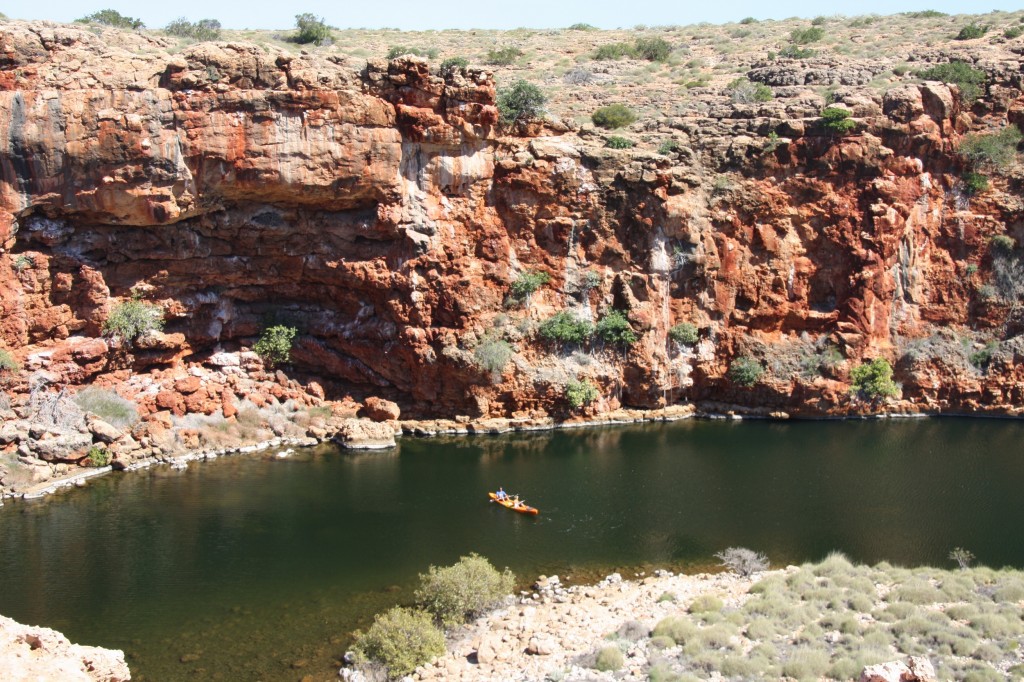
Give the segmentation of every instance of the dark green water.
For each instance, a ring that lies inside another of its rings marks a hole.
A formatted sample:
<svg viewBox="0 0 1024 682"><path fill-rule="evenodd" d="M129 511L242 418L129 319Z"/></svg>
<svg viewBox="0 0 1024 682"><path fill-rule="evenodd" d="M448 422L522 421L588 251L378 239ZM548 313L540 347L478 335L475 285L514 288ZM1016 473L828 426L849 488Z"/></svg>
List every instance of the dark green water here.
<svg viewBox="0 0 1024 682"><path fill-rule="evenodd" d="M125 649L136 680L261 680L334 679L347 632L405 596L417 573L474 550L528 578L541 573L580 576L645 566L706 567L715 552L735 544L763 551L777 564L816 559L837 548L859 561L949 565L946 555L955 546L969 547L985 565L1024 567L1024 451L1024 423L1003 420L942 420L781 423L699 421L508 436L402 441L397 453L348 454L324 447L281 460L250 456L225 458L177 472L166 468L96 480L87 487L41 502L9 504L0 510L0 613L20 621L57 628L77 642ZM523 495L543 513L535 519L486 503L486 491L500 486Z"/></svg>

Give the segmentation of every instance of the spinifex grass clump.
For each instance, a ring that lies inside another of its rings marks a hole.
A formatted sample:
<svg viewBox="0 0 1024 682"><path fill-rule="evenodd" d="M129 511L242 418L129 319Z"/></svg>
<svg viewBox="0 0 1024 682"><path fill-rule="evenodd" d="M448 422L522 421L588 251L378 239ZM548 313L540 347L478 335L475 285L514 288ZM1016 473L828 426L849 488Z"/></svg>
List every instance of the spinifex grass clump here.
<svg viewBox="0 0 1024 682"><path fill-rule="evenodd" d="M1016 570L993 571L986 568L956 570L900 569L883 564L873 567L854 565L842 554L833 554L818 564L807 564L792 572L770 574L753 585L737 605L709 593L655 624L651 637L650 679L682 679L688 674L704 680L718 675L730 679L777 679L856 680L864 667L917 655L927 657L937 669L939 679L1006 679L1005 671L1020 663L1019 647L1024 628L1019 605L1024 596L1024 573Z"/></svg>

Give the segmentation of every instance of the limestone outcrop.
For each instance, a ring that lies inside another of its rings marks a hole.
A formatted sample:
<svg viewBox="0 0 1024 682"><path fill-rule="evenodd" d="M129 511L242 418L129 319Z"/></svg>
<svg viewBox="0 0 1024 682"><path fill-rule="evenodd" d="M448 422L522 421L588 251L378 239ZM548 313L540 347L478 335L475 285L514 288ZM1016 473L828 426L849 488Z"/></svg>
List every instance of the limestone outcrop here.
<svg viewBox="0 0 1024 682"><path fill-rule="evenodd" d="M1024 402L1024 356L1017 289L991 285L1008 274L989 247L993 237L1023 238L1017 167L992 177L989 190L968 197L957 147L966 134L1015 124L1024 110L1019 54L993 47L975 62L987 75L985 97L965 105L956 85L907 83L879 95L862 85L879 73L871 60L762 63L747 75L776 87L773 101L746 105L712 93L686 113L652 122L652 130L671 130L676 146L663 153L607 149L592 128L551 123L508 130L499 125L492 74L473 68L436 71L415 56L361 63L332 54L279 52L237 42L197 43L174 55L163 37L44 23L2 22L0 40L0 344L21 366L2 375L12 408L27 411L33 390L99 383L133 401L153 431L190 415L234 417L241 402L310 407L334 401L363 408L373 419L473 418L543 419L681 404L713 410L815 416L883 411L1018 414ZM628 346L596 339L578 348L545 341L536 328L563 309L593 323L622 310L637 340ZM160 307L165 327L125 344L102 334L115 304L134 298ZM852 368L877 356L893 365L903 396L886 404L855 399L849 392ZM298 329L289 364L272 369L249 350L268 323ZM846 136L824 130L806 84L835 84L835 105L850 111L857 126ZM746 355L764 370L753 387L728 379L729 365ZM598 398L577 412L566 398L566 386L579 379L598 388ZM548 281L522 299L510 294L523 273L543 273ZM94 423L91 442L106 445L152 433L121 434ZM697 340L679 341L671 330L692 324ZM954 56L932 50L919 58L937 62Z"/></svg>
<svg viewBox="0 0 1024 682"><path fill-rule="evenodd" d="M122 682L132 679L122 651L73 644L60 633L52 629L22 625L0 615L0 668L3 672L3 678L10 682L27 682L39 680L60 680L70 682Z"/></svg>

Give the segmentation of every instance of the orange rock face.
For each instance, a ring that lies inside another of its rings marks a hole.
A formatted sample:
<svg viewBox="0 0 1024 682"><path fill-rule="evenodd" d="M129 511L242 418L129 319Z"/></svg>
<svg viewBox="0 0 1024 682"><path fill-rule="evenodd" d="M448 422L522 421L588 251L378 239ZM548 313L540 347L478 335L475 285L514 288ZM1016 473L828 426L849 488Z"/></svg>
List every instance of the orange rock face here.
<svg viewBox="0 0 1024 682"><path fill-rule="evenodd" d="M691 402L814 415L876 410L878 405L850 400L849 371L865 358L884 357L895 367L907 410L1016 412L1024 399L1016 300L985 288L996 272L988 241L1020 224L1021 206L998 177L991 192L968 199L962 192L957 144L967 131L1002 125L1024 106L964 108L944 84L903 86L878 99L849 98L860 125L849 137L825 134L811 115L749 118L732 111L678 122L690 145L678 157L609 152L572 133L531 138L500 137L493 79L473 68L439 77L415 57L357 65L310 56L273 55L244 44L202 43L170 57L153 38L121 37L148 43L144 58L137 45L111 46L84 29L9 23L0 28L0 141L0 341L28 370L47 370L74 384L159 371L172 378L139 400L145 411L237 413L231 374L262 371L242 353L269 323L295 326L298 333L279 393L285 398L287 377L316 382L315 397L387 398L387 413L412 417L566 415L565 384L583 378L600 389L590 411ZM535 333L540 322L562 309L597 322L614 308L625 313L637 341L628 346L597 340L578 349L553 345ZM163 308L165 331L113 349L100 336L113 304L135 295ZM729 363L739 356L754 357L766 372L754 387L743 387L725 378ZM510 286L526 271L544 272L551 280L522 300L510 298ZM218 368L226 379L214 385L174 370L190 363ZM682 322L698 328L697 343L677 343L669 332ZM999 91L1006 102L1024 102L1009 76ZM504 361L487 355L497 339Z"/></svg>

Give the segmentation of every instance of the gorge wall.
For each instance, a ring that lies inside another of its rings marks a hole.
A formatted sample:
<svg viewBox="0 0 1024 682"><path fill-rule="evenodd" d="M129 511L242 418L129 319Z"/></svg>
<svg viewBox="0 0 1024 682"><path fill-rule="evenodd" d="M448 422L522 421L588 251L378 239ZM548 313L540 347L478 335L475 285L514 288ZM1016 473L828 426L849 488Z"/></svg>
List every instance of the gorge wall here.
<svg viewBox="0 0 1024 682"><path fill-rule="evenodd" d="M742 105L714 92L697 115L656 121L649 131L677 142L666 154L608 149L592 128L549 119L510 131L500 125L491 73L472 68L439 75L416 57L358 63L312 53L280 54L241 43L199 43L173 55L157 36L42 23L0 23L0 343L21 366L4 377L8 396L26 395L39 375L53 386L100 383L135 401L143 414L216 412L231 402L232 372L266 379L307 400L378 397L396 401L408 417L570 416L565 384L584 378L600 389L590 412L681 403L812 416L892 410L1016 414L1024 403L1024 345L1017 293L993 287L992 236L1023 237L1019 169L995 175L987 192L966 194L958 146L964 134L1018 124L1024 111L1021 57L1011 49L960 55L922 48L921 62L966 58L987 74L985 96L964 106L955 85L910 83L875 95L840 68L817 66L858 125L847 135L829 134L818 121L822 102L801 87L816 64L793 60L749 74L775 88L772 102ZM612 309L624 311L639 340L630 346L553 347L536 337L536 325L562 309L595 321ZM162 307L165 330L118 345L102 335L111 307L134 296ZM891 362L903 396L888 408L850 396L850 370L876 356ZM281 323L300 330L283 377L245 353L266 326ZM503 371L481 369L473 349L498 337L515 351ZM728 380L728 366L741 355L754 358L766 371L751 388ZM516 306L508 287L527 271L547 273L551 281ZM696 344L673 342L668 330L684 321L698 327ZM192 386L197 366L220 375L216 386Z"/></svg>

